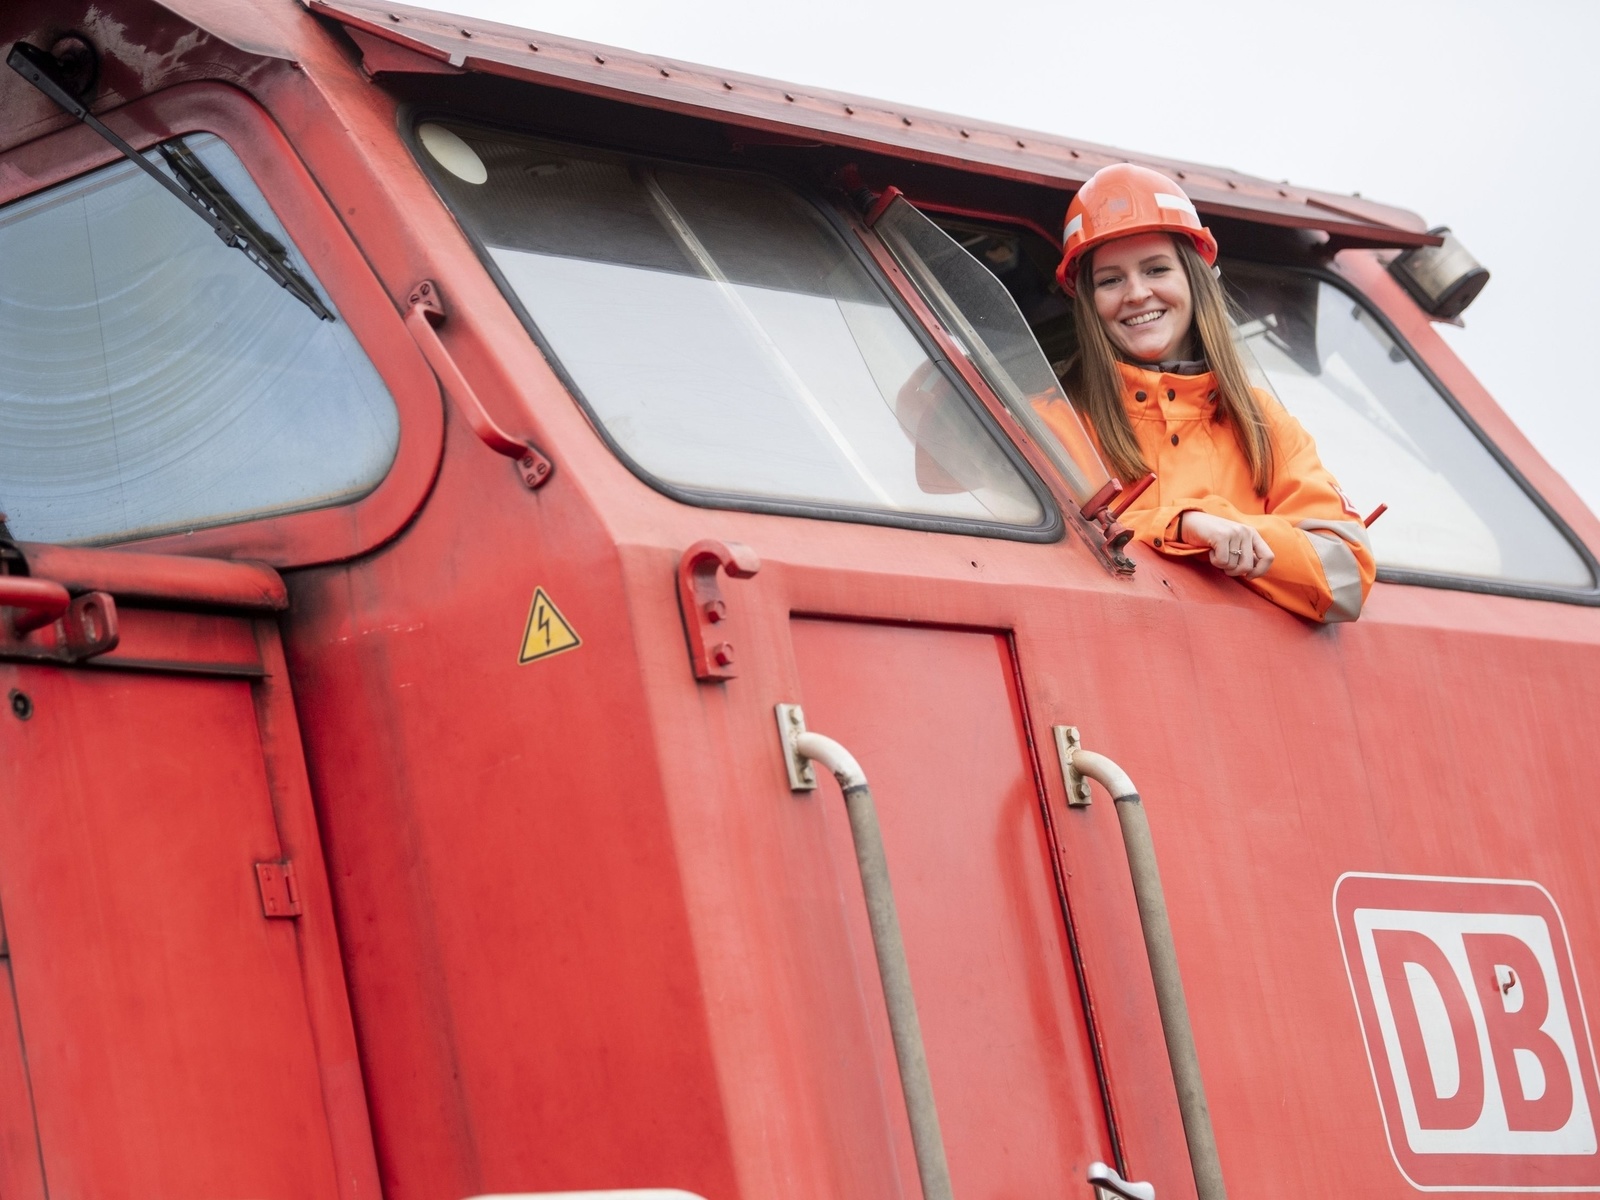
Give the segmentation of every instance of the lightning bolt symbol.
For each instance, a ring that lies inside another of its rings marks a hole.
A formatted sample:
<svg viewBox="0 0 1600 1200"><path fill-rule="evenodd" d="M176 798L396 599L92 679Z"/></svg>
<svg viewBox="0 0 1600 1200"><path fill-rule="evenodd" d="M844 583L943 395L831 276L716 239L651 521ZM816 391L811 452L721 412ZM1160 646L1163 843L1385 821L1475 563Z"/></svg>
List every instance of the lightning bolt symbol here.
<svg viewBox="0 0 1600 1200"><path fill-rule="evenodd" d="M547 648L551 645L550 621L548 609L541 604L536 615L536 627L544 633L544 638Z"/></svg>

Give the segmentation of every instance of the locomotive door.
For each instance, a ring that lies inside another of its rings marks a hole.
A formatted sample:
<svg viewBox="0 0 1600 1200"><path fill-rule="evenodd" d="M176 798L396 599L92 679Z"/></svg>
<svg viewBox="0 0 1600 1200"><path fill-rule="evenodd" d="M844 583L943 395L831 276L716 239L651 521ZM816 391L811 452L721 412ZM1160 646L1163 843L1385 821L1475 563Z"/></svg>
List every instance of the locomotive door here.
<svg viewBox="0 0 1600 1200"><path fill-rule="evenodd" d="M1054 851L1042 804L1009 638L1001 633L797 618L792 626L807 727L839 740L860 760L873 786L956 1196L1075 1195L1091 1161L1113 1159L1053 865ZM875 977L872 946L858 887L844 887L854 950L862 978ZM844 811L829 804L830 838L839 879L853 878L855 867ZM895 1077L889 1029L880 1007L869 1014L883 1077ZM902 1178L916 1179L908 1136L902 1139Z"/></svg>
<svg viewBox="0 0 1600 1200"><path fill-rule="evenodd" d="M284 607L282 582L267 568L115 552L40 549L29 580L0 575L0 695L0 892L19 1043L0 996L0 1087L13 1105L31 1095L38 1163L13 1106L0 1126L0 1150L10 1157L0 1178L28 1178L25 1195L211 1198L226 1196L345 1197L377 1195L361 1082L294 711L271 609ZM49 606L58 581L80 596L64 613Z"/></svg>

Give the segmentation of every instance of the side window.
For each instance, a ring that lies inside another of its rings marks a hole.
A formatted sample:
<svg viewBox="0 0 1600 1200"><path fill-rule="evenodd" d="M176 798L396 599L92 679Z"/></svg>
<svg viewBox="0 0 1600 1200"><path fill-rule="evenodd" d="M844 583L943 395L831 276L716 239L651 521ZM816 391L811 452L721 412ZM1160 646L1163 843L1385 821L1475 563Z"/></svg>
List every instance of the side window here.
<svg viewBox="0 0 1600 1200"><path fill-rule="evenodd" d="M0 208L0 506L17 538L53 542L109 542L234 522L350 501L374 489L397 453L399 424L395 403L343 320L320 318L131 164L120 162ZM206 173L214 187L284 248L288 263L321 295L315 279L235 154L213 135L191 135L167 146Z"/></svg>
<svg viewBox="0 0 1600 1200"><path fill-rule="evenodd" d="M1362 513L1387 503L1389 507L1369 531L1380 568L1576 590L1593 589L1596 581L1586 560L1362 302L1328 281L1302 272L1230 263L1225 278L1246 316L1240 332L1281 400L1315 438L1321 457Z"/></svg>
<svg viewBox="0 0 1600 1200"><path fill-rule="evenodd" d="M752 177L610 159L465 125L426 123L417 135L437 185L598 425L635 469L683 500L841 515L921 517L1026 537L1050 534L1057 519L946 367L934 360L837 230L817 209L785 186Z"/></svg>

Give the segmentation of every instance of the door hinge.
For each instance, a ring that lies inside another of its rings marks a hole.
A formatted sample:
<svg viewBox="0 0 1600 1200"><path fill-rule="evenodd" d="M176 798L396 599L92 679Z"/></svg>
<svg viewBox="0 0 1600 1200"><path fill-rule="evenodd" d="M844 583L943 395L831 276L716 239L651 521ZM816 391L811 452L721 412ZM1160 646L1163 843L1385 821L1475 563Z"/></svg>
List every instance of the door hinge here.
<svg viewBox="0 0 1600 1200"><path fill-rule="evenodd" d="M289 861L259 863L255 865L264 916L268 918L292 918L301 915L302 907L293 863Z"/></svg>

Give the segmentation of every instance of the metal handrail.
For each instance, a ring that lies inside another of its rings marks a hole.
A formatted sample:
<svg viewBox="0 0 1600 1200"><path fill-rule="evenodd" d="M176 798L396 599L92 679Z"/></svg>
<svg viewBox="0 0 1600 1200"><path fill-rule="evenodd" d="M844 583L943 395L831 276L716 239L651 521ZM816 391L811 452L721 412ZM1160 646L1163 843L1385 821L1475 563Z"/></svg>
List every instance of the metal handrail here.
<svg viewBox="0 0 1600 1200"><path fill-rule="evenodd" d="M833 739L806 730L799 706L779 704L776 711L792 790L814 790L817 781L809 763L818 761L834 775L843 792L881 980L924 1200L953 1200L949 1171L904 946L873 798L865 774L851 753Z"/></svg>
<svg viewBox="0 0 1600 1200"><path fill-rule="evenodd" d="M1074 730L1070 739L1059 740L1070 797L1077 795L1074 773L1101 783L1112 796L1119 819L1169 1059L1199 1200L1226 1200L1226 1193L1168 914L1148 821L1140 796L1128 774L1110 758L1078 747Z"/></svg>

